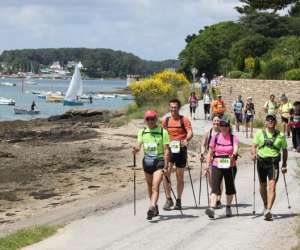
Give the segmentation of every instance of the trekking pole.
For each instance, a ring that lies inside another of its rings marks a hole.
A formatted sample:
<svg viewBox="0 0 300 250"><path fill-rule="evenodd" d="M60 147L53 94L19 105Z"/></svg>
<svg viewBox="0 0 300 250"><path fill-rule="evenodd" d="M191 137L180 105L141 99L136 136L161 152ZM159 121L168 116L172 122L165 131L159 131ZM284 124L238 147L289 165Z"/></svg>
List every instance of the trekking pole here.
<svg viewBox="0 0 300 250"><path fill-rule="evenodd" d="M133 167L134 179L133 177L134 183L134 217L136 214L136 174L135 170L136 166L136 156L134 153L133 158Z"/></svg>
<svg viewBox="0 0 300 250"><path fill-rule="evenodd" d="M290 205L288 193L286 179L285 174L283 174L285 186L286 193L288 204L288 209L291 209L291 206Z"/></svg>
<svg viewBox="0 0 300 250"><path fill-rule="evenodd" d="M203 162L204 161L200 160L200 179L199 194L199 207L200 205L201 192L202 186L202 172Z"/></svg>
<svg viewBox="0 0 300 250"><path fill-rule="evenodd" d="M174 191L171 185L171 183L167 175L164 175L164 177L165 177L167 181L170 186L171 191L176 202L177 199ZM180 213L183 215L182 209L180 209Z"/></svg>
<svg viewBox="0 0 300 250"><path fill-rule="evenodd" d="M210 206L210 203L209 200L210 202L209 197L209 191L208 182L208 178L206 174L206 181L207 193L208 207Z"/></svg>
<svg viewBox="0 0 300 250"><path fill-rule="evenodd" d="M238 207L237 197L235 184L235 180L233 170L233 168L231 168L232 170L231 169L232 173L233 182L235 193L235 198L236 206L237 216L239 216Z"/></svg>
<svg viewBox="0 0 300 250"><path fill-rule="evenodd" d="M187 166L189 174L191 185L194 199L195 203L195 207L197 208L196 196L195 195L193 184L190 170L189 164L187 162Z"/></svg>
<svg viewBox="0 0 300 250"><path fill-rule="evenodd" d="M254 183L253 188L253 212L252 212L254 216L256 212L255 209L256 211L255 207L256 209L255 204L255 184L256 180L255 175L256 171L255 173L256 166L255 159L254 161L254 165L253 180Z"/></svg>

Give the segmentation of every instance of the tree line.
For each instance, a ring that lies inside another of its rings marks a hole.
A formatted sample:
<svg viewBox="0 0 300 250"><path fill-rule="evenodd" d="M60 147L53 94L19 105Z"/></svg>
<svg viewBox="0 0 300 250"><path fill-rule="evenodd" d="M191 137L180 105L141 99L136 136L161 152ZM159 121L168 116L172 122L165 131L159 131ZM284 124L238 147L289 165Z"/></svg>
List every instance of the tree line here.
<svg viewBox="0 0 300 250"><path fill-rule="evenodd" d="M179 57L181 63L180 70L184 72L191 77L191 68L197 68L199 76L202 72L206 72L210 77L214 74L222 74L234 78L282 79L295 80L300 80L300 0L272 0L268 1L254 0L239 0L243 5L234 8L240 13L240 19L236 22L228 21L204 27L204 29L199 30L198 34L191 34L186 37L186 47L180 52ZM282 9L289 10L284 14L279 14Z"/></svg>
<svg viewBox="0 0 300 250"><path fill-rule="evenodd" d="M144 60L130 53L119 51L115 51L111 49L99 49L77 48L57 48L59 49L50 48L46 49L32 49L10 50L3 51L3 52L0 56L0 62L9 65L9 73L16 73L20 71L26 72L31 71L38 73L40 68L44 66L50 66L54 61L59 61L61 65L66 65L70 61L81 61L83 65L83 71L88 77L95 78L117 77L122 78L126 77L127 74L137 74L143 76L147 76L159 71L161 71L167 68L173 68L177 69L179 66L179 60L151 61Z"/></svg>

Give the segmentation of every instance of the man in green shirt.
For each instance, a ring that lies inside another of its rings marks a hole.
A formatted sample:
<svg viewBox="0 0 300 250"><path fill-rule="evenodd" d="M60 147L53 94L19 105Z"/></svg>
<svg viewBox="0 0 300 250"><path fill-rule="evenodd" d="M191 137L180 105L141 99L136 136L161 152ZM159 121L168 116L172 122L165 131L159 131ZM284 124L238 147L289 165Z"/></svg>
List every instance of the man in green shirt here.
<svg viewBox="0 0 300 250"><path fill-rule="evenodd" d="M167 131L162 128L157 126L157 112L149 110L145 112L144 117L147 127L142 129L138 132L138 145L133 148L133 154L137 154L143 146L144 152L143 167L147 184L149 197L150 201L150 205L149 209L147 213L147 219L150 220L155 216L159 215L157 203L159 195L159 187L161 182L163 178L164 170L168 170L169 156L169 136Z"/></svg>
<svg viewBox="0 0 300 250"><path fill-rule="evenodd" d="M276 115L277 109L278 109L278 105L275 100L275 96L272 94L271 93L270 98L268 101L267 100L264 106L264 110L267 115Z"/></svg>
<svg viewBox="0 0 300 250"><path fill-rule="evenodd" d="M264 203L264 214L265 220L272 220L272 215L271 211L276 195L276 184L279 177L279 173L280 151L282 151L282 165L281 170L284 175L287 171L287 159L288 155L287 150L287 144L286 137L276 129L276 117L273 115L267 115L266 118L265 129L257 131L253 140L252 151L252 157L255 162L257 159L257 170L259 178L260 184L260 192L262 199ZM267 179L269 181L267 184Z"/></svg>

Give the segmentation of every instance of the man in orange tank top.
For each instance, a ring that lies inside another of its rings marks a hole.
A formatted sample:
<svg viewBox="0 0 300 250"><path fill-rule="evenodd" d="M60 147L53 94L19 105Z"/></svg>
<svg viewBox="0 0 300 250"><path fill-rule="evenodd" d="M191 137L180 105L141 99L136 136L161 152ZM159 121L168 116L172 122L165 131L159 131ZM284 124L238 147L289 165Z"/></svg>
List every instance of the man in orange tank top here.
<svg viewBox="0 0 300 250"><path fill-rule="evenodd" d="M170 138L170 150L171 148L170 164L166 175L170 178L171 173L173 165L177 166L176 167L177 189L177 197L176 204L174 208L175 209L181 210L181 198L184 187L184 168L186 167L187 159L187 150L188 142L193 138L193 133L190 120L186 117L179 114L179 112L181 105L180 101L178 99L174 99L169 102L169 108L171 116L164 119L162 123L162 127L168 131ZM163 209L168 210L174 205L173 201L171 197L171 188L170 184L164 178L164 185L166 188L166 193L167 199Z"/></svg>

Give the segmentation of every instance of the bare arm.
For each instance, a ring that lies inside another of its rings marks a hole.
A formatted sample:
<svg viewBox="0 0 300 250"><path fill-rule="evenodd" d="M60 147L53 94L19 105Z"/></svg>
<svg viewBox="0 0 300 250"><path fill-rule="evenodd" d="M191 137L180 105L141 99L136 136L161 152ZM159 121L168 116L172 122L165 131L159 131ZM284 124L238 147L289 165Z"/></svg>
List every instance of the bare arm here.
<svg viewBox="0 0 300 250"><path fill-rule="evenodd" d="M251 153L253 161L255 161L257 157L256 153L257 155L257 145L253 144L251 148Z"/></svg>
<svg viewBox="0 0 300 250"><path fill-rule="evenodd" d="M132 153L135 154L139 152L142 146L142 143L138 143L138 145L133 147Z"/></svg>
<svg viewBox="0 0 300 250"><path fill-rule="evenodd" d="M169 145L167 144L165 145L164 146L164 168L167 169L168 169L170 158L170 152Z"/></svg>

